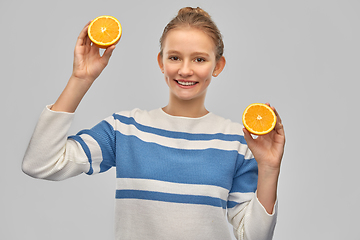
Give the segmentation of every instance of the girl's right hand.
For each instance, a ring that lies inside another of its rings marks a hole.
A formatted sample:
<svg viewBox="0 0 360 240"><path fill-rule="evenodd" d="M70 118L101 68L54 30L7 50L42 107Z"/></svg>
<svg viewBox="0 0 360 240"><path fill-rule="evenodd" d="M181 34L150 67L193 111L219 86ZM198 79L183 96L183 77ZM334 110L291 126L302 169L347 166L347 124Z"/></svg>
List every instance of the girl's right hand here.
<svg viewBox="0 0 360 240"><path fill-rule="evenodd" d="M74 57L73 70L72 77L85 81L91 85L94 81L101 73L108 63L114 49L115 49L115 45L108 47L105 51L101 57L99 52L99 48L93 44L91 44L91 41L88 36L88 27L91 21L83 28L77 40L74 53Z"/></svg>
<svg viewBox="0 0 360 240"><path fill-rule="evenodd" d="M106 49L102 56L100 55L99 48L91 43L87 33L90 21L82 30L77 40L74 53L73 72L65 88L57 100L50 109L54 111L73 112L74 113L82 99L95 80L101 73L107 65L115 46L111 46Z"/></svg>

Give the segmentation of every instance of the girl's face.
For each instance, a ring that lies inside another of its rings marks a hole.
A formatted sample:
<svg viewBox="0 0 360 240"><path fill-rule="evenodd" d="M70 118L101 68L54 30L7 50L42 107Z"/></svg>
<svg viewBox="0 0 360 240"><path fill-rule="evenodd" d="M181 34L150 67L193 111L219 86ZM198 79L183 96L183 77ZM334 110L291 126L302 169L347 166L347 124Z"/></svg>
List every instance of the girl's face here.
<svg viewBox="0 0 360 240"><path fill-rule="evenodd" d="M170 30L167 34L164 44L163 52L163 56L158 55L158 60L160 68L164 74L165 79L170 89L170 97L175 97L175 99L186 100L190 100L202 98L205 99L206 92L207 88L211 81L212 76L217 76L223 68L222 61L225 65L225 61L223 58L218 61L216 59L215 46L212 39L207 34L200 30L189 27Z"/></svg>

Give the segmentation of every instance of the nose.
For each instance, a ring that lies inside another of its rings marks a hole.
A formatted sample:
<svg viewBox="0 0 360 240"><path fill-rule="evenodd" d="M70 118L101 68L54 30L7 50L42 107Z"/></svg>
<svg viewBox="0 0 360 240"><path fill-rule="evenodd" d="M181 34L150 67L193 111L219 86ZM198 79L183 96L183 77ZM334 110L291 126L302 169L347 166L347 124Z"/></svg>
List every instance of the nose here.
<svg viewBox="0 0 360 240"><path fill-rule="evenodd" d="M180 67L179 66L178 74L183 77L187 77L193 75L193 71L191 65L192 64L188 61L183 61Z"/></svg>

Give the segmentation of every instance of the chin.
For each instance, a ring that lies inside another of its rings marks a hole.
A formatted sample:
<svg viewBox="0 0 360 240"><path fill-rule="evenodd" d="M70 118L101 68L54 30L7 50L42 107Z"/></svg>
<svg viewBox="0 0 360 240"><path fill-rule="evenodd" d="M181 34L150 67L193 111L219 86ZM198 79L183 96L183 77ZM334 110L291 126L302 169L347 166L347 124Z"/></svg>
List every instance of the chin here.
<svg viewBox="0 0 360 240"><path fill-rule="evenodd" d="M181 101L191 101L196 100L201 98L202 96L186 95L176 95L176 98Z"/></svg>
<svg viewBox="0 0 360 240"><path fill-rule="evenodd" d="M176 98L181 101L190 101L194 99L193 97L178 96Z"/></svg>

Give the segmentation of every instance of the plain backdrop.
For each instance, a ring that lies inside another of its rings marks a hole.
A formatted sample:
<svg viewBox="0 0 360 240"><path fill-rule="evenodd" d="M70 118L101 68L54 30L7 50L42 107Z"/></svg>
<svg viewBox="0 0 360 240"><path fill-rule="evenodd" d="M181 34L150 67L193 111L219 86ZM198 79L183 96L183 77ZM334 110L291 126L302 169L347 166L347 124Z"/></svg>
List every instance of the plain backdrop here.
<svg viewBox="0 0 360 240"><path fill-rule="evenodd" d="M113 239L115 180L115 170L94 176L83 175L60 182L53 182L34 179L21 172L21 162L39 115L45 106L54 102L65 86L72 70L73 51L78 34L88 21L100 15L113 15L119 19L123 27L123 35L108 66L89 91L80 105L69 134L73 134L82 129L91 127L114 112L132 109L136 107L148 110L165 106L168 100L168 88L157 65L156 57L159 50L158 41L165 26L182 6L200 6L211 15L223 34L227 64L223 72L209 86L206 103L208 110L231 120L240 122L242 113L246 106L254 102L269 102L277 108L283 120L287 139L279 183L279 214L274 240L328 239L359 239L358 228L360 209L358 205L360 199L359 182L359 120L360 8L360 0L310 0L294 1L284 0L262 1L238 0L230 1L188 0L178 1L160 0L144 1L134 0L121 1L65 0L61 1L27 0L9 1L1 0L0 5L1 86L0 91L1 116L0 239L58 240L63 239Z"/></svg>

